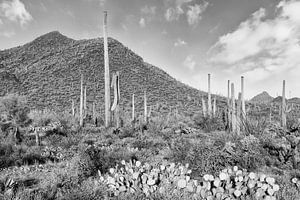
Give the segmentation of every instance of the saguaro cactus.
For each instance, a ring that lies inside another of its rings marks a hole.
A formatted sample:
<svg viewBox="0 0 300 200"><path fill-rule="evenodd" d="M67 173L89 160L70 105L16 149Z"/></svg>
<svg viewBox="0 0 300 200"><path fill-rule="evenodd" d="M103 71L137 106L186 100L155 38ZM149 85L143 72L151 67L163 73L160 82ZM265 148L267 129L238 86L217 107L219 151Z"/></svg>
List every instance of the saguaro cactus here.
<svg viewBox="0 0 300 200"><path fill-rule="evenodd" d="M282 127L286 128L286 108L285 93L285 80L283 80L283 85L282 94L282 98L281 113L281 123Z"/></svg>
<svg viewBox="0 0 300 200"><path fill-rule="evenodd" d="M231 116L231 121L232 131L235 132L236 132L236 116L235 112L236 114L235 103L235 94L234 87L234 83L231 83L231 111L232 109Z"/></svg>
<svg viewBox="0 0 300 200"><path fill-rule="evenodd" d="M72 116L75 116L75 104L73 98L72 100L72 106L71 110L72 112Z"/></svg>
<svg viewBox="0 0 300 200"><path fill-rule="evenodd" d="M87 88L85 85L84 90L84 118L87 114Z"/></svg>
<svg viewBox="0 0 300 200"><path fill-rule="evenodd" d="M208 74L208 116L211 117L212 112L211 97L211 76L212 75Z"/></svg>
<svg viewBox="0 0 300 200"><path fill-rule="evenodd" d="M206 103L204 99L202 97L201 101L202 99L202 108L203 116L206 117L207 116L207 112Z"/></svg>
<svg viewBox="0 0 300 200"><path fill-rule="evenodd" d="M214 97L213 106L213 117L216 117L216 109L217 111L216 104L216 96Z"/></svg>
<svg viewBox="0 0 300 200"><path fill-rule="evenodd" d="M148 114L147 113L147 94L145 90L144 95L144 121L146 124L148 120L147 119Z"/></svg>
<svg viewBox="0 0 300 200"><path fill-rule="evenodd" d="M135 96L136 95L132 94L132 121L135 121Z"/></svg>
<svg viewBox="0 0 300 200"><path fill-rule="evenodd" d="M228 80L227 87L227 114L226 112L227 120L227 126L228 130L230 130L231 122L231 114L230 116L231 111L230 106L231 108L230 99L230 80Z"/></svg>
<svg viewBox="0 0 300 200"><path fill-rule="evenodd" d="M114 100L113 104L111 108L111 111L114 111L114 114L116 123L116 127L119 128L120 126L120 120L119 111L120 95L119 78L119 72L116 72L113 76L112 80L112 84L111 85L114 89Z"/></svg>
<svg viewBox="0 0 300 200"><path fill-rule="evenodd" d="M81 74L81 88L80 103L80 126L83 127L83 74Z"/></svg>
<svg viewBox="0 0 300 200"><path fill-rule="evenodd" d="M239 92L238 97L237 107L236 116L236 123L237 121L236 126L237 126L236 131L238 135L240 134L241 126L240 127L241 123L241 116L244 114L241 114L242 97L242 96L241 92L240 94Z"/></svg>
<svg viewBox="0 0 300 200"><path fill-rule="evenodd" d="M246 116L245 102L244 95L245 95L244 92L244 78L245 77L241 76L241 105L242 117L243 121Z"/></svg>
<svg viewBox="0 0 300 200"><path fill-rule="evenodd" d="M108 48L107 29L107 11L104 11L103 31L104 39L104 56L105 74L105 126L108 127L109 127L110 123L110 82L109 63L109 59Z"/></svg>

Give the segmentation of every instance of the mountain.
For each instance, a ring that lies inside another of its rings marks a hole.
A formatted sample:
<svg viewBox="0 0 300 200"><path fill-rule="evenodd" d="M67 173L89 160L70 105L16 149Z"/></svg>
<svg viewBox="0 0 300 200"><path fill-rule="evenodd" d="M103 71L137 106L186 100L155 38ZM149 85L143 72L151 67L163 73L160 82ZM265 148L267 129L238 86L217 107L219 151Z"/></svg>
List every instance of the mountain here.
<svg viewBox="0 0 300 200"><path fill-rule="evenodd" d="M269 95L266 91L263 92L257 95L250 100L252 102L263 103L267 103L271 102L274 98Z"/></svg>
<svg viewBox="0 0 300 200"><path fill-rule="evenodd" d="M0 95L4 95L8 92L14 92L22 95L26 95L30 106L37 109L50 108L48 109L60 110L64 109L70 111L71 107L71 101L74 100L78 109L79 106L80 90L80 78L82 73L85 78L85 85L87 89L88 108L90 109L95 101L98 112L104 110L104 59L103 38L84 40L73 40L55 31L46 34L22 46L0 51ZM108 38L110 70L110 75L117 71L120 72L121 106L129 107L132 94L135 94L137 107L142 107L143 98L143 94L146 89L149 105L166 104L165 110L169 110L176 105L188 112L194 110L200 111L199 103L202 96L207 94L188 86L176 80L162 70L154 66L143 61L143 59L121 43L113 38Z"/></svg>

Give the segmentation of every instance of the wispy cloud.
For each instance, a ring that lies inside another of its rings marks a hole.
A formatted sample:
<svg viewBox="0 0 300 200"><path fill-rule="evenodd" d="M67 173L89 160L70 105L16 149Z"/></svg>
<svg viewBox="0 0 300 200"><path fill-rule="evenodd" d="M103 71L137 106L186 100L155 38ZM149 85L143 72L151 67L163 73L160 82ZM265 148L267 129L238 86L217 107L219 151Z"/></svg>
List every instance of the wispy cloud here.
<svg viewBox="0 0 300 200"><path fill-rule="evenodd" d="M176 42L174 44L175 47L178 47L187 45L187 43L183 40L179 38L178 38Z"/></svg>
<svg viewBox="0 0 300 200"><path fill-rule="evenodd" d="M165 13L165 19L169 22L178 20L180 16L184 14L185 13L182 7L184 6L182 5L192 2L192 0L177 0L175 1L174 1L172 6L167 9Z"/></svg>
<svg viewBox="0 0 300 200"><path fill-rule="evenodd" d="M7 1L9 0L5 0L1 3L0 4L0 16L5 18L11 21L18 22L19 22L21 26L23 26L30 22L33 18L30 13L26 10L25 5L19 0L13 0Z"/></svg>
<svg viewBox="0 0 300 200"><path fill-rule="evenodd" d="M143 18L141 18L139 22L140 27L144 28L146 25L145 19Z"/></svg>
<svg viewBox="0 0 300 200"><path fill-rule="evenodd" d="M187 19L189 24L190 25L194 26L198 24L198 22L202 19L202 15L201 14L206 10L209 5L209 3L207 2L202 3L204 4L196 4L192 6L189 6L189 8L186 14L187 15Z"/></svg>
<svg viewBox="0 0 300 200"><path fill-rule="evenodd" d="M142 16L140 19L139 23L140 27L144 28L145 27L147 26L145 25L152 21L155 17L156 13L156 8L155 6L151 6L145 5L147 6L142 7L140 11L141 12L141 16Z"/></svg>
<svg viewBox="0 0 300 200"><path fill-rule="evenodd" d="M194 59L194 55L188 55L184 61L183 64L185 67L191 70L194 70L196 65L196 61Z"/></svg>

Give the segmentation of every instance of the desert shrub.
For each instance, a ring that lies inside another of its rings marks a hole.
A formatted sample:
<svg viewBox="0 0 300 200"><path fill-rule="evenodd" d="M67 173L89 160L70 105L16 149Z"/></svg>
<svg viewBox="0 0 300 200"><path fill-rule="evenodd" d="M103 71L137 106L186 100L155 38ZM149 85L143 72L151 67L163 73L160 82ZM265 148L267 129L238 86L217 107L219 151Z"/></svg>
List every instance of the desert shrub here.
<svg viewBox="0 0 300 200"><path fill-rule="evenodd" d="M25 97L14 94L10 94L8 95L0 98L0 114L1 112L0 119L0 126L2 134L6 132L11 128L18 127L23 127L27 125L31 122L28 116L28 114L30 110L28 106L27 107L27 102Z"/></svg>
<svg viewBox="0 0 300 200"><path fill-rule="evenodd" d="M212 117L204 116L200 114L198 114L193 117L194 122L198 128L199 128L209 133L215 131L220 131L225 129L225 125L221 118L217 115L218 116Z"/></svg>
<svg viewBox="0 0 300 200"><path fill-rule="evenodd" d="M241 120L241 126L243 129L245 134L248 135L253 135L257 136L263 133L264 131L267 127L269 125L268 120L266 117L256 117L258 118L247 116L245 119Z"/></svg>
<svg viewBox="0 0 300 200"><path fill-rule="evenodd" d="M70 132L70 131L74 132L79 130L79 125L78 121L75 117L70 114L65 112L57 113L53 111L47 109L42 111L36 110L34 110L29 113L29 116L32 121L32 125L34 126L41 127L50 125L51 123L58 122L60 123L60 128L57 130L55 130L56 132L65 134Z"/></svg>
<svg viewBox="0 0 300 200"><path fill-rule="evenodd" d="M207 144L204 142L200 142L194 143L189 140L190 139L176 138L170 146L170 152L168 158L173 162L188 163L193 172L192 176L197 177L202 175L206 173L210 173L213 174L227 166L230 165L229 160L227 154L221 151L215 146L212 144Z"/></svg>
<svg viewBox="0 0 300 200"><path fill-rule="evenodd" d="M41 164L46 162L45 158L44 158L39 154L40 150L35 147L28 147L24 145L13 146L12 144L0 144L0 169L2 168L6 168L12 166L18 166L26 164L28 165L32 165L36 163L41 163Z"/></svg>
<svg viewBox="0 0 300 200"><path fill-rule="evenodd" d="M76 156L71 161L77 174L80 179L80 180L84 180L89 177L97 174L98 170L103 173L107 173L108 169L114 166L119 162L124 159L128 160L132 159L136 159L135 152L131 152L126 148L115 148L111 150L109 149L98 148L93 146L89 146L83 145Z"/></svg>

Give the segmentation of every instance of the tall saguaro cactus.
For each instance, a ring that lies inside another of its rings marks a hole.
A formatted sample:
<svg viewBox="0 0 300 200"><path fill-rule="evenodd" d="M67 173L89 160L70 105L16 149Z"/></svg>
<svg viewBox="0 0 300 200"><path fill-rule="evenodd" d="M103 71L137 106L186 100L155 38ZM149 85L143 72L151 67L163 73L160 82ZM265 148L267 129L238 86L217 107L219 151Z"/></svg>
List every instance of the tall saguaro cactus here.
<svg viewBox="0 0 300 200"><path fill-rule="evenodd" d="M212 75L208 74L208 116L211 117L212 111L211 96L211 76Z"/></svg>
<svg viewBox="0 0 300 200"><path fill-rule="evenodd" d="M201 101L202 99L202 108L203 116L206 117L207 115L207 110L205 101L202 97Z"/></svg>
<svg viewBox="0 0 300 200"><path fill-rule="evenodd" d="M282 127L286 128L286 108L285 93L285 89L286 83L284 79L283 81L283 85L282 94L282 98L281 113L281 123Z"/></svg>
<svg viewBox="0 0 300 200"><path fill-rule="evenodd" d="M228 80L227 85L227 114L226 112L227 120L227 126L228 130L230 130L231 122L231 117L230 113L231 111L230 107L231 109L230 100L230 80Z"/></svg>
<svg viewBox="0 0 300 200"><path fill-rule="evenodd" d="M135 96L136 95L132 94L132 121L135 121Z"/></svg>
<svg viewBox="0 0 300 200"><path fill-rule="evenodd" d="M245 95L244 92L244 76L241 76L241 104L242 118L243 120L246 116L245 102L244 95Z"/></svg>
<svg viewBox="0 0 300 200"><path fill-rule="evenodd" d="M216 96L214 96L213 107L213 117L216 117L216 109L217 111L216 102Z"/></svg>
<svg viewBox="0 0 300 200"><path fill-rule="evenodd" d="M73 98L72 100L72 115L74 118L75 114L75 104Z"/></svg>
<svg viewBox="0 0 300 200"><path fill-rule="evenodd" d="M231 83L231 111L232 109L231 117L231 121L232 131L235 132L236 132L236 116L235 112L236 114L235 103L235 96L234 83Z"/></svg>
<svg viewBox="0 0 300 200"><path fill-rule="evenodd" d="M80 103L80 126L83 127L83 74L81 74L81 88Z"/></svg>
<svg viewBox="0 0 300 200"><path fill-rule="evenodd" d="M242 101L242 95L240 92L238 95L237 109L236 116L236 122L237 120L236 127L237 125L236 131L239 136L241 129L241 125L240 127L241 123L241 115L242 115L241 113L242 109L241 111Z"/></svg>
<svg viewBox="0 0 300 200"><path fill-rule="evenodd" d="M147 109L147 94L145 90L144 95L144 122L147 123L148 119L147 121L148 116Z"/></svg>
<svg viewBox="0 0 300 200"><path fill-rule="evenodd" d="M119 76L119 72L116 72L113 76L112 81L112 85L111 85L114 89L114 100L113 104L111 108L111 111L114 111L114 114L116 123L116 127L119 128L120 126L120 122L119 109L120 97L120 93Z"/></svg>
<svg viewBox="0 0 300 200"><path fill-rule="evenodd" d="M107 11L104 11L104 21L103 26L104 44L104 56L105 74L105 127L109 127L110 125L110 82L109 63L108 46L107 31Z"/></svg>
<svg viewBox="0 0 300 200"><path fill-rule="evenodd" d="M86 116L87 112L87 88L85 85L84 90L84 110L83 108L84 112L84 118Z"/></svg>

